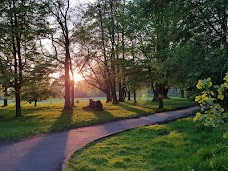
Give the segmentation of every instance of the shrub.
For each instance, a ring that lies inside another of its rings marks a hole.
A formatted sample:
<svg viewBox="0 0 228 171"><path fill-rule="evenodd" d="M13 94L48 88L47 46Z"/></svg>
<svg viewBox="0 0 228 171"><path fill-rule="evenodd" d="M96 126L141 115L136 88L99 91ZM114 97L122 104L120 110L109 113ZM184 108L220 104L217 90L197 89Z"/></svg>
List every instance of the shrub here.
<svg viewBox="0 0 228 171"><path fill-rule="evenodd" d="M201 125L206 126L211 126L216 127L222 124L227 123L228 113L221 105L223 103L221 103L225 98L225 94L227 93L228 87L228 72L227 72L225 77L224 78L224 83L220 85L214 85L213 87L213 84L210 78L202 80L199 80L197 86L196 84L197 89L202 90L202 94L195 97L195 101L199 103L201 108L200 112L197 112L195 117L194 118L195 121L199 121Z"/></svg>

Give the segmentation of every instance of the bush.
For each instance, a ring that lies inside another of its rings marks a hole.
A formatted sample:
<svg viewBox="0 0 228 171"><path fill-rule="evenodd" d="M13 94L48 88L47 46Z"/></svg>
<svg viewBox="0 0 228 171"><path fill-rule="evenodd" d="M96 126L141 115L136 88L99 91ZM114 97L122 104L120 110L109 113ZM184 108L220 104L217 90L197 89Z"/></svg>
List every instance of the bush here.
<svg viewBox="0 0 228 171"><path fill-rule="evenodd" d="M227 123L228 117L228 113L226 109L225 111L223 107L227 104L221 102L223 102L226 96L227 99L228 81L228 74L227 72L224 78L224 83L220 85L217 85L213 86L213 85L210 78L202 80L199 80L197 86L196 84L197 89L202 90L202 94L195 97L195 101L199 103L201 107L201 111L196 113L196 115L194 119L195 121L199 121L201 125L206 126L211 126L216 127L222 124ZM221 106L222 103L223 106Z"/></svg>

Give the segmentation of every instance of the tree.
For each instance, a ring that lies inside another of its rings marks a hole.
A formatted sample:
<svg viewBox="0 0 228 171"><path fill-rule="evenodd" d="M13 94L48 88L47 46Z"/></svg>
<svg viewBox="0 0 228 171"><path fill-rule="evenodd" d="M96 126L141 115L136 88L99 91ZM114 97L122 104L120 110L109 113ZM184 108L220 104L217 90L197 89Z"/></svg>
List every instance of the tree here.
<svg viewBox="0 0 228 171"><path fill-rule="evenodd" d="M139 75L145 75L145 72L144 67L141 62L142 61L136 61L132 60L127 62L129 63L126 66L126 78L125 76L126 85L128 85L128 91L134 92L133 93L133 97L134 103L137 103L136 97L136 93L137 91L143 83L145 83L144 77L139 77Z"/></svg>
<svg viewBox="0 0 228 171"><path fill-rule="evenodd" d="M64 74L65 86L65 97L64 95L65 100L64 109L71 109L72 106L74 106L74 79L73 81L74 76L73 67L72 52L74 51L73 42L73 37L75 34L74 28L75 24L74 17L78 15L74 12L76 7L72 8L71 8L70 4L70 0L56 0L52 1L49 1L51 8L51 13L53 21L52 22L53 31L51 39L52 40L52 44L55 50L55 58L59 63L64 65L64 69L65 75ZM62 54L61 51L64 51L64 58L61 57Z"/></svg>
<svg viewBox="0 0 228 171"><path fill-rule="evenodd" d="M139 0L129 3L129 16L131 23L138 23L136 24L129 24L128 32L127 36L130 38L131 42L136 42L135 48L138 54L139 53L138 57L143 61L145 69L147 70L147 80L152 89L154 93L154 99L159 100L161 105L160 104L160 108L163 108L162 103L162 99L167 98L168 88L169 86L167 77L169 77L168 73L166 72L164 63L167 58L167 53L170 47L170 42L172 41L172 37L170 35L172 24L175 25L175 21L170 16L173 6L172 1L167 0L166 3L158 1L143 1Z"/></svg>
<svg viewBox="0 0 228 171"><path fill-rule="evenodd" d="M97 61L97 63L94 63L94 61L92 65L88 62L87 66L84 68L82 74L85 81L89 84L105 93L107 98L106 99L106 103L110 102L111 100L111 94L109 85L107 81L105 70L104 67L106 67ZM89 71L89 72L84 71L86 70Z"/></svg>
<svg viewBox="0 0 228 171"><path fill-rule="evenodd" d="M188 87L193 90L198 79L202 79L209 76L213 79L216 84L221 84L222 79L221 79L224 75L224 71L228 70L227 61L227 32L225 31L227 26L227 9L224 7L228 4L224 1L178 1L179 6L178 11L182 11L183 16L180 18L176 28L176 35L177 43L173 44L171 51L169 52L169 56L165 64L167 68L167 72L172 73L169 78L169 82L184 89ZM175 16L180 17L177 13Z"/></svg>
<svg viewBox="0 0 228 171"><path fill-rule="evenodd" d="M186 0L182 1L166 0L162 2L158 0L149 1L139 0L125 2L124 0L113 1L111 0L107 1L99 0L87 8L79 25L78 38L80 44L89 48L89 53L85 53L90 57L89 69L94 73L93 66L96 66L96 74L103 74L102 79L102 85L106 85L115 96L117 85L119 86L119 101L123 100L123 93L122 88L132 87L139 80L127 79L131 77L126 71L126 66L130 72L136 66L141 66L144 73L145 80L154 92L154 98L159 100L160 108L163 108L163 99L168 98L167 94L170 86L176 86L184 90L195 85L198 79L203 78L207 75L211 75L214 78L227 69L226 61L227 33L227 10L225 1L196 1ZM100 79L93 79L93 84L96 86L101 83ZM130 60L134 64L127 66ZM101 69L97 70L99 65L102 65ZM203 67L202 63L208 64ZM135 68L135 72L139 71Z"/></svg>
<svg viewBox="0 0 228 171"><path fill-rule="evenodd" d="M33 69L28 72L29 77L25 77L22 89L22 95L21 99L29 102L30 103L34 101L35 103L35 108L36 106L38 101L42 100L46 100L50 98L60 97L60 95L59 90L53 90L52 87L52 82L50 75L56 70L53 70L54 66L52 65L50 61L46 61L40 57L39 60L40 62L35 65L34 65Z"/></svg>
<svg viewBox="0 0 228 171"><path fill-rule="evenodd" d="M193 35L198 38L203 42L206 42L209 49L211 49L214 51L219 49L223 51L223 53L218 55L224 63L223 68L222 66L220 70L221 74L220 79L220 83L221 83L225 73L224 72L228 68L227 64L228 60L227 61L228 49L228 31L227 33L228 25L228 12L227 5L228 5L227 1L223 0L207 1L202 1L196 0L198 1L189 1L189 18L193 18L194 16L194 20L190 20L193 22L193 26L192 30L195 34ZM196 34L199 33L201 34Z"/></svg>
<svg viewBox="0 0 228 171"><path fill-rule="evenodd" d="M24 73L26 73L26 69L30 67L34 59L34 57L37 51L36 46L36 42L37 38L41 36L47 32L46 22L45 18L47 13L47 6L49 5L42 1L30 0L12 0L6 1L0 0L0 13L1 19L0 23L1 37L1 55L4 60L9 62L7 64L8 70L12 72L12 76L7 84L14 88L15 92L16 110L16 115L17 117L21 116L21 89L23 85L24 79Z"/></svg>
<svg viewBox="0 0 228 171"><path fill-rule="evenodd" d="M21 99L30 103L33 102L35 107L37 106L37 102L42 100L46 100L50 98L53 98L60 97L59 92L53 91L51 88L51 84L48 82L32 82L32 84L31 84L27 87L24 86L22 89L22 97Z"/></svg>
<svg viewBox="0 0 228 171"><path fill-rule="evenodd" d="M80 54L84 54L86 57L86 63L93 74L90 75L95 75L94 70L91 69L95 63L96 66L97 64L101 66L99 70L96 69L97 75L102 75L102 79L103 90L105 86L106 93L108 98L111 95L112 102L115 104L119 101L123 101L126 93L125 92L126 87L127 87L125 78L126 76L126 64L131 57L131 53L129 53L129 49L131 45L127 36L128 33L126 21L127 17L127 6L125 1L112 1L114 0L107 1L99 0L93 4L88 7L80 21L77 33L76 41L83 47L80 51ZM96 79L96 85L95 84L95 79L93 79L93 85L100 87L101 79ZM119 93L119 99L117 99L117 86ZM84 49L88 49L86 53ZM94 61L89 63L88 61Z"/></svg>
<svg viewBox="0 0 228 171"><path fill-rule="evenodd" d="M189 0L183 1L177 1L167 0L166 3L157 1L141 1L140 0L132 2L131 8L132 14L136 16L137 20L140 18L142 23L138 22L138 27L133 26L131 27L137 29L136 33L136 37L141 46L137 49L141 50L147 61L148 67L148 74L151 79L153 88L156 92L153 94L165 97L167 93L167 88L171 85L181 87L182 90L188 87L194 87L198 79L205 78L205 75L210 75L217 83L221 82L221 77L218 77L219 74L225 72L227 68L227 32L227 11L226 7L227 3L224 1L193 1ZM206 63L208 65L202 65L202 63ZM137 10L137 14L133 13Z"/></svg>
<svg viewBox="0 0 228 171"><path fill-rule="evenodd" d="M88 8L85 12L78 27L77 33L75 37L76 41L83 47L80 52L80 54L84 54L86 58L84 64L88 64L88 67L91 71L92 75L100 75L99 79L94 79L91 81L87 80L98 88L98 87L107 94L107 101L108 103L111 99L114 104L118 103L116 92L116 56L115 45L114 12L115 4L112 0L107 2L99 0ZM95 61L95 65L98 61L101 66L98 70L97 68L95 72L99 71L99 73L94 73L95 70L91 69L91 63L89 62L93 57ZM94 84L94 80L97 80L96 85ZM100 86L102 81L102 87ZM97 78L95 77L89 77L92 78ZM101 78L103 79L101 82Z"/></svg>

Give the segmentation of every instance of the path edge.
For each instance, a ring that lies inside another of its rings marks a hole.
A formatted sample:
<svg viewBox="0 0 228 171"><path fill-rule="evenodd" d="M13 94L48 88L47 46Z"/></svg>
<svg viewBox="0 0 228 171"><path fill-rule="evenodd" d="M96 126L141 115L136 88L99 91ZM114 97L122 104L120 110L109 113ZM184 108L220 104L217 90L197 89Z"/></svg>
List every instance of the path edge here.
<svg viewBox="0 0 228 171"><path fill-rule="evenodd" d="M61 165L61 169L59 170L63 171L67 171L67 165L70 158L75 152L85 147L89 144L96 141L103 139L108 137L122 132L127 131L131 129L138 128L136 127L132 128L126 129L125 130L121 130L117 132L107 134L102 137L95 139L95 140L88 143L83 146L79 149L75 151L71 154L67 155ZM143 125L144 126L154 125L159 124L165 124L170 122L175 121L179 119L184 118L191 116L193 116L199 108L197 109L196 109L192 111L184 113L180 116L176 116L170 117L163 121L159 121L154 123ZM142 116L138 118L144 117L145 116ZM137 127L141 127L143 126L139 126ZM153 115L156 114L155 112ZM190 108L192 108L191 106Z"/></svg>

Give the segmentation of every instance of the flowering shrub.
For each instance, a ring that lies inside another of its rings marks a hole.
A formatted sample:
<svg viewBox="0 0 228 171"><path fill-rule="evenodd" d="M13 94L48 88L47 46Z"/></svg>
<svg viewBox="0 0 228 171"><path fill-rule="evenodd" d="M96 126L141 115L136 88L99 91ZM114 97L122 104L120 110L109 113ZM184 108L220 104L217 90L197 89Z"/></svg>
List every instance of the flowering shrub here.
<svg viewBox="0 0 228 171"><path fill-rule="evenodd" d="M213 85L210 78L202 80L199 80L197 85L195 86L199 89L203 90L202 94L195 97L195 101L199 103L201 108L201 111L196 113L196 116L194 117L194 121L198 121L204 126L211 126L216 127L222 124L227 122L228 116L228 112L224 110L224 109L218 102L218 100L224 100L225 96L224 95L225 91L228 90L228 73L226 73L226 75L224 79L225 82L222 84L213 86Z"/></svg>

